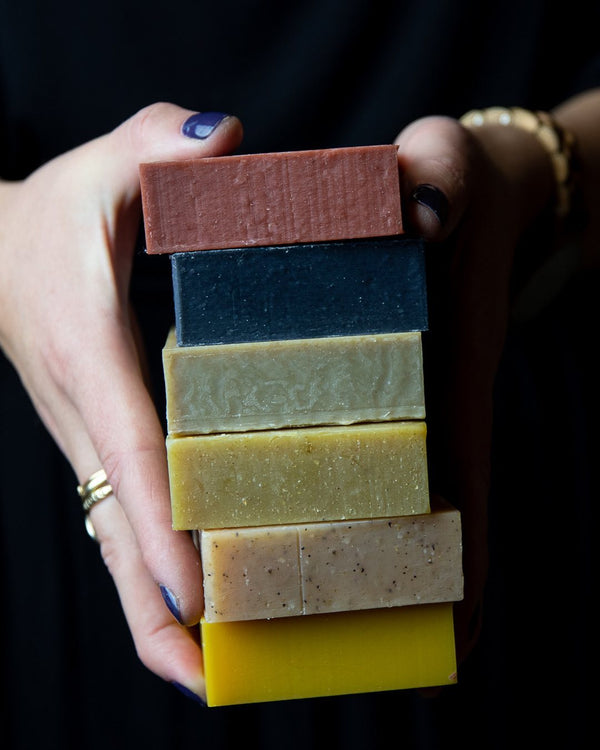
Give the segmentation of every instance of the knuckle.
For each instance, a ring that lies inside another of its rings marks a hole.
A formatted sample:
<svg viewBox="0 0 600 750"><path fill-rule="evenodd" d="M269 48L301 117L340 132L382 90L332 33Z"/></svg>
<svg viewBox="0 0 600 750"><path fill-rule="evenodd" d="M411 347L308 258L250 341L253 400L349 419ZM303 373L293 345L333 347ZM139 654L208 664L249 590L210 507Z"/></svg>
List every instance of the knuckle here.
<svg viewBox="0 0 600 750"><path fill-rule="evenodd" d="M65 394L73 393L76 387L77 379L75 375L77 356L71 345L70 336L46 336L39 344L39 350L38 354L39 360L43 365L43 369L48 375L51 381Z"/></svg>
<svg viewBox="0 0 600 750"><path fill-rule="evenodd" d="M128 141L135 150L139 149L151 136L157 122L171 106L165 102L157 102L147 106L140 110L125 123Z"/></svg>
<svg viewBox="0 0 600 750"><path fill-rule="evenodd" d="M143 625L133 633L134 645L138 657L145 667L158 674L162 672L169 671L169 657L168 646L170 625L152 623L148 621L143 623Z"/></svg>
<svg viewBox="0 0 600 750"><path fill-rule="evenodd" d="M123 569L122 557L119 546L111 535L103 535L100 541L100 550L102 559L112 578L116 581L120 579L121 572Z"/></svg>
<svg viewBox="0 0 600 750"><path fill-rule="evenodd" d="M153 444L151 436L146 436L136 433L129 436L128 445L119 444L114 447L111 434L109 444L104 451L99 445L99 457L103 467L110 479L116 497L126 502L132 487L138 492L143 488L144 495L147 499L148 505L153 505L160 501L165 490L158 477L159 470L162 478L164 447Z"/></svg>
<svg viewBox="0 0 600 750"><path fill-rule="evenodd" d="M109 451L100 456L102 466L108 476L115 495L119 499L122 495L122 488L124 483L125 473L125 466L128 464L122 452L118 451Z"/></svg>
<svg viewBox="0 0 600 750"><path fill-rule="evenodd" d="M155 657L152 646L153 639L147 639L138 635L138 637L134 638L134 644L137 655L139 659L147 668L152 669L154 665Z"/></svg>

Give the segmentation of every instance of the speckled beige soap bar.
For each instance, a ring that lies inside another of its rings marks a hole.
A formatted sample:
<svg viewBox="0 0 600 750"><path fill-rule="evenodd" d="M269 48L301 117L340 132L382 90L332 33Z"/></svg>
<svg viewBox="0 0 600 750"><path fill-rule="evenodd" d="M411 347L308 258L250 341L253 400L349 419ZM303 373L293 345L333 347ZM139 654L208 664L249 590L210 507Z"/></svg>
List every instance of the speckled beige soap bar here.
<svg viewBox="0 0 600 750"><path fill-rule="evenodd" d="M218 529L200 532L199 544L203 566L205 609L205 618L208 622L246 620L299 615L303 613L302 591L299 552L299 533L297 525L274 526L233 529Z"/></svg>
<svg viewBox="0 0 600 750"><path fill-rule="evenodd" d="M163 349L163 363L166 389L168 430L170 434L198 434L269 429L304 426L407 419L425 419L421 336L420 332L260 342L241 344L178 347L174 328L170 333Z"/></svg>
<svg viewBox="0 0 600 750"><path fill-rule="evenodd" d="M422 421L402 421L342 426L316 427L196 436L167 436L167 451L171 490L173 525L175 529L202 529L296 523L419 514L429 512L426 442L426 423Z"/></svg>
<svg viewBox="0 0 600 750"><path fill-rule="evenodd" d="M433 508L430 514L385 519L203 531L200 542L204 578L205 618L207 622L246 620L441 602L459 601L463 597L462 552L460 514L452 507Z"/></svg>

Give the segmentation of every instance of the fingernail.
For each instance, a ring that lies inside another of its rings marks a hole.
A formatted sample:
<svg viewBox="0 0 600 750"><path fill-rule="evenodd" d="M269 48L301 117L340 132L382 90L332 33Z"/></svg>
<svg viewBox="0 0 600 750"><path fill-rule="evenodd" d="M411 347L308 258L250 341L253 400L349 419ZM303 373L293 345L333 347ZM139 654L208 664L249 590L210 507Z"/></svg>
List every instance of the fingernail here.
<svg viewBox="0 0 600 750"><path fill-rule="evenodd" d="M184 695L198 703L203 706L207 706L206 705L205 701L196 694L184 686L177 682L173 681L171 684L179 691Z"/></svg>
<svg viewBox="0 0 600 750"><path fill-rule="evenodd" d="M165 586L161 584L159 587L165 603L167 607L171 613L180 624L183 624L182 619L177 600L173 593Z"/></svg>
<svg viewBox="0 0 600 750"><path fill-rule="evenodd" d="M182 133L187 137L197 139L206 139L228 115L218 112L200 112L192 115L185 121L182 127Z"/></svg>
<svg viewBox="0 0 600 750"><path fill-rule="evenodd" d="M423 184L418 186L413 192L411 197L416 202L432 211L437 218L441 226L445 224L448 213L448 201L444 193L439 189L434 186L427 184Z"/></svg>

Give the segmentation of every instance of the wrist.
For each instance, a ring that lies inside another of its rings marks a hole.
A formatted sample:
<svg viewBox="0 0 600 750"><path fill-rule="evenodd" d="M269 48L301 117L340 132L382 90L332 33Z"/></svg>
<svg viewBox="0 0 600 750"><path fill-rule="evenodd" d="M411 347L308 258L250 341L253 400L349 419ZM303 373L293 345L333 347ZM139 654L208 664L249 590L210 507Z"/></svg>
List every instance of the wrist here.
<svg viewBox="0 0 600 750"><path fill-rule="evenodd" d="M570 133L564 130L546 113L536 113L518 108L493 107L485 110L473 110L465 114L460 121L474 135L494 167L503 178L515 206L515 215L522 225L522 231L541 218L554 224L553 218L562 223L570 216L572 205L575 161L574 154L574 140Z"/></svg>
<svg viewBox="0 0 600 750"><path fill-rule="evenodd" d="M596 268L600 267L600 212L596 209L600 203L600 140L598 136L598 125L600 114L600 88L576 95L553 110L553 115L557 121L574 133L577 140L578 153L580 164L577 199L579 210L579 221L577 225L582 249L582 262L584 266Z"/></svg>
<svg viewBox="0 0 600 750"><path fill-rule="evenodd" d="M575 174L578 169L576 157L575 139L571 131L560 125L550 113L539 111L535 112L518 107L493 107L482 110L473 110L462 116L461 123L468 128L477 129L487 125L498 126L513 132L523 132L531 136L546 155L552 169L554 180L555 213L560 220L565 220L571 212Z"/></svg>

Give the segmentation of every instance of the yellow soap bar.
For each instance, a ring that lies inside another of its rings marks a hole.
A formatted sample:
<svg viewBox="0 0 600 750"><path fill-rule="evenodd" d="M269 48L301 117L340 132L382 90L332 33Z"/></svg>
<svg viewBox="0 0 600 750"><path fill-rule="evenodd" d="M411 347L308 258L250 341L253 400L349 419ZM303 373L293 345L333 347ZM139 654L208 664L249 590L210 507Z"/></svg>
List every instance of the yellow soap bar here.
<svg viewBox="0 0 600 750"><path fill-rule="evenodd" d="M204 581L205 616L206 622L246 620L441 602L459 601L463 596L462 551L460 513L445 503L434 507L429 514L379 519L207 530L200 533L200 548Z"/></svg>
<svg viewBox="0 0 600 750"><path fill-rule="evenodd" d="M434 604L409 607L238 622L201 623L208 706L215 706L427 687L451 684L457 681L452 604Z"/></svg>
<svg viewBox="0 0 600 750"><path fill-rule="evenodd" d="M417 332L274 341L204 346L177 346L174 328L170 333L163 349L163 365L166 389L167 425L170 434L197 434L306 426L425 418L421 334Z"/></svg>
<svg viewBox="0 0 600 750"><path fill-rule="evenodd" d="M409 515L429 512L429 501L426 448L426 423L422 421L404 421L343 426L317 427L197 436L166 436L174 528L181 530L250 526Z"/></svg>

